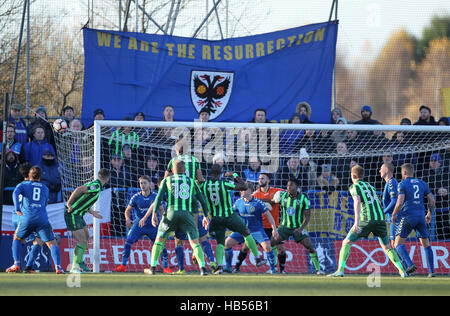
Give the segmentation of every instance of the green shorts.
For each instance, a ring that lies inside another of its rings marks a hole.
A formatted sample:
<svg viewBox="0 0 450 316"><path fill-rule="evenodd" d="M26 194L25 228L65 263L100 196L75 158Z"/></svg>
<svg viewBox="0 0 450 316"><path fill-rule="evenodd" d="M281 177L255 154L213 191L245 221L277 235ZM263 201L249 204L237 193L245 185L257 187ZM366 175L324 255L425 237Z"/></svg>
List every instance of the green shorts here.
<svg viewBox="0 0 450 316"><path fill-rule="evenodd" d="M65 212L64 215L64 217L68 231L75 231L83 229L86 225L86 223L84 220L83 216L82 216L78 214L74 214Z"/></svg>
<svg viewBox="0 0 450 316"><path fill-rule="evenodd" d="M234 232L238 232L242 235L244 235L247 229L247 228L244 222L237 213L233 213L233 214L227 217L221 217L217 216L212 218L209 229L209 233L212 238L216 239L217 243L224 245L225 243L225 238L226 228Z"/></svg>
<svg viewBox="0 0 450 316"><path fill-rule="evenodd" d="M179 230L181 230L188 236L189 240L197 239L199 238L199 234L195 219L193 214L187 211L169 211L164 214L158 227L158 232L157 237L167 239L170 235L170 233Z"/></svg>
<svg viewBox="0 0 450 316"><path fill-rule="evenodd" d="M361 230L357 233L351 230L348 234L346 238L352 242L356 242L358 240L362 238L367 238L371 232L374 236L378 237L380 241L384 244L389 244L387 229L385 221L371 221L369 222L361 222L359 226Z"/></svg>
<svg viewBox="0 0 450 316"><path fill-rule="evenodd" d="M288 239L292 236L295 242L298 243L305 239L305 238L309 238L309 233L304 229L301 233L300 235L293 234L295 229L286 227L287 226L280 225L277 230L278 234L282 237L282 240L290 240Z"/></svg>

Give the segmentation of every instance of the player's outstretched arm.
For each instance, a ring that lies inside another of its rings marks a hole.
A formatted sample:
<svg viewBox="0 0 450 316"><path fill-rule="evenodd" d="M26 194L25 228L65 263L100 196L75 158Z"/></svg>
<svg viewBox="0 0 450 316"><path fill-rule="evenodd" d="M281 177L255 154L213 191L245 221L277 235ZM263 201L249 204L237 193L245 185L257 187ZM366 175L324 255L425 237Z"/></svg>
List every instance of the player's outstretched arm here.
<svg viewBox="0 0 450 316"><path fill-rule="evenodd" d="M271 213L270 214L270 210L269 210L262 214L266 217L270 224L272 228L272 235L275 237L273 238L278 238L278 234L277 230L276 223Z"/></svg>
<svg viewBox="0 0 450 316"><path fill-rule="evenodd" d="M311 213L310 209L306 209L305 211L305 215L302 223L300 227L296 229L297 232L301 234L301 233L306 227L309 223L311 215Z"/></svg>
<svg viewBox="0 0 450 316"><path fill-rule="evenodd" d="M89 209L88 212L89 213L94 217L98 219L103 219L103 218L100 212L99 211L95 211L91 209Z"/></svg>
<svg viewBox="0 0 450 316"><path fill-rule="evenodd" d="M397 220L396 216L400 210L404 202L405 198L405 194L399 194L398 197L397 202L395 206L394 211L393 211L391 219L392 219L392 223L396 225L397 224Z"/></svg>
<svg viewBox="0 0 450 316"><path fill-rule="evenodd" d="M425 219L426 217L426 222L429 224L431 221L431 217L436 207L436 202L433 194L431 193L430 192L427 196L428 204L429 205L427 213Z"/></svg>
<svg viewBox="0 0 450 316"><path fill-rule="evenodd" d="M132 224L131 216L130 218L132 208L129 204L126 208L124 213L126 222L126 226L127 228L131 228L133 223Z"/></svg>
<svg viewBox="0 0 450 316"><path fill-rule="evenodd" d="M146 224L145 223L150 216L151 215L153 214L154 204L153 202L148 209L146 213L141 219L139 222L139 227L143 228L142 227Z"/></svg>
<svg viewBox="0 0 450 316"><path fill-rule="evenodd" d="M67 205L68 210L69 214L72 210L72 205L76 200L79 197L84 194L88 192L88 189L86 185L82 185L82 186L77 187L72 193L69 198L66 205Z"/></svg>

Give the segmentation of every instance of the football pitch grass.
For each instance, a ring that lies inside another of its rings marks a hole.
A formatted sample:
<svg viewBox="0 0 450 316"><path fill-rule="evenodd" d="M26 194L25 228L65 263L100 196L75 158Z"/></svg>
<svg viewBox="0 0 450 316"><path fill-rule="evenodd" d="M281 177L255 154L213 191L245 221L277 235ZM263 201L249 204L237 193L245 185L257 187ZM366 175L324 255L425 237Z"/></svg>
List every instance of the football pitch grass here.
<svg viewBox="0 0 450 316"><path fill-rule="evenodd" d="M366 296L377 295L412 295L429 296L450 295L450 278L446 276L438 276L434 278L426 278L426 276L413 276L405 279L392 275L382 275L378 281L374 279L368 279L368 275L347 275L343 278L331 278L324 276L292 274L286 275L241 274L208 275L203 277L197 274L177 275L167 275L159 274L151 276L139 273L109 274L92 274L72 275L58 275L51 273L25 274L12 274L0 273L0 296L32 295L47 296L75 296L79 295L98 296L222 296L342 296L349 295L353 296L362 295Z"/></svg>

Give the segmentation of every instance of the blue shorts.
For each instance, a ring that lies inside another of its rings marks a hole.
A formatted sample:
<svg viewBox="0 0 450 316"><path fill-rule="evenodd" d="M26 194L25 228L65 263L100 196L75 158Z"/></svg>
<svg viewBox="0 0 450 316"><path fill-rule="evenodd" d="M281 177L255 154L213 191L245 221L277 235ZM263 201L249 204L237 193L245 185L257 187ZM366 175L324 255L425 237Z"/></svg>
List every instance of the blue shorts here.
<svg viewBox="0 0 450 316"><path fill-rule="evenodd" d="M408 216L402 218L398 226L397 235L400 235L401 238L407 238L412 231L414 229L418 238L429 238L429 233L426 221L424 216Z"/></svg>
<svg viewBox="0 0 450 316"><path fill-rule="evenodd" d="M198 224L199 238L204 236L209 232L203 227L202 220L203 222L203 217L204 216L200 215L198 217ZM188 240L188 236L181 230L177 230L175 233L175 237L181 240Z"/></svg>
<svg viewBox="0 0 450 316"><path fill-rule="evenodd" d="M22 219L19 223L15 233L18 238L22 240L30 241L28 237L33 236L34 238L34 232L41 238L43 242L48 242L55 239L55 236L52 229L51 225L48 221L38 222L30 222Z"/></svg>
<svg viewBox="0 0 450 316"><path fill-rule="evenodd" d="M137 221L136 224L132 226L132 228L128 231L127 236L126 242L130 244L133 244L139 240L144 236L146 236L154 243L155 241L158 229L157 227L153 227L151 224L140 228Z"/></svg>
<svg viewBox="0 0 450 316"><path fill-rule="evenodd" d="M263 228L261 228L261 230L251 232L252 237L254 238L257 244L260 244L266 241L268 241L270 240ZM244 236L239 233L235 232L233 232L229 237L235 240L240 244L245 242Z"/></svg>

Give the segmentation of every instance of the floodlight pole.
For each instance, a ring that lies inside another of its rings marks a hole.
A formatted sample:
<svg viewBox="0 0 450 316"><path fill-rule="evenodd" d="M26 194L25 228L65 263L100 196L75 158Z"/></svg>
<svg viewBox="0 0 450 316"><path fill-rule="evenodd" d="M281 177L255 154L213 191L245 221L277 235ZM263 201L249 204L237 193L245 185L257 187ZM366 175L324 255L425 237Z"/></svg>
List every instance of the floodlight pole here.
<svg viewBox="0 0 450 316"><path fill-rule="evenodd" d="M196 38L196 37L203 26L209 18L211 14L215 11L217 7L220 3L223 0L218 0L214 5L213 7L208 13L199 26L194 33L192 37L192 38Z"/></svg>
<svg viewBox="0 0 450 316"><path fill-rule="evenodd" d="M11 106L14 100L15 87L16 83L18 68L19 64L19 60L21 52L21 48L23 33L25 18L25 14L27 9L27 5L28 1L24 1L21 24L19 37L18 48L16 56L16 60L14 72L12 85L11 92L10 104ZM7 117L5 117L6 121Z"/></svg>
<svg viewBox="0 0 450 316"><path fill-rule="evenodd" d="M5 165L6 159L5 155L6 151L6 138L7 122L8 124L7 117L9 112L8 109L9 101L9 97L8 93L6 93L4 99L4 106L3 113L4 117L2 129L3 130L1 154L0 177L0 192L4 192L4 181ZM4 194L1 194L0 197L0 247L1 249L2 229L3 208L4 198Z"/></svg>
<svg viewBox="0 0 450 316"><path fill-rule="evenodd" d="M336 84L336 52L335 54L334 66L333 77L333 93L332 110L336 109ZM337 21L338 9L338 0L333 0L332 5L329 16L329 22L331 21L333 13L334 11L334 17L335 21Z"/></svg>

